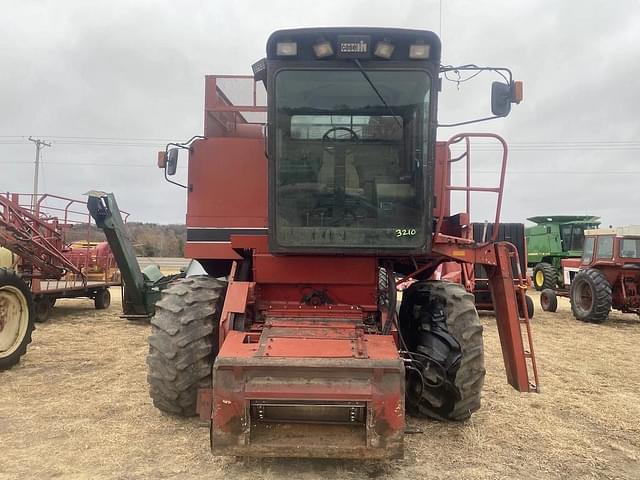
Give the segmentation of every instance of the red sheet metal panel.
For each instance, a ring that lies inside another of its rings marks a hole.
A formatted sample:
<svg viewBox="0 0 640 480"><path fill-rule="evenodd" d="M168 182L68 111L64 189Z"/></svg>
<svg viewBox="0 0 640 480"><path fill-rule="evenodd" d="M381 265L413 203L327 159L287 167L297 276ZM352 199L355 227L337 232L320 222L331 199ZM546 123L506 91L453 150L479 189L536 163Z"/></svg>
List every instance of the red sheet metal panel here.
<svg viewBox="0 0 640 480"><path fill-rule="evenodd" d="M377 279L377 257L342 257L302 256L275 256L267 254L256 254L254 258L254 280L258 283L275 284L279 283L312 284L354 285L359 284L376 285Z"/></svg>
<svg viewBox="0 0 640 480"><path fill-rule="evenodd" d="M184 254L185 258L205 259L217 259L240 260L242 257L233 250L231 242L222 242L218 243L208 242L192 242L186 241L184 248Z"/></svg>
<svg viewBox="0 0 640 480"><path fill-rule="evenodd" d="M244 313L246 307L249 295L249 291L253 284L252 282L241 282L235 281L230 283L227 289L225 296L224 310L222 311L237 313Z"/></svg>
<svg viewBox="0 0 640 480"><path fill-rule="evenodd" d="M267 161L264 155L264 139L237 138L210 138L193 143L188 166L188 183L190 187L187 199L187 227L229 227L267 227Z"/></svg>
<svg viewBox="0 0 640 480"><path fill-rule="evenodd" d="M303 358L303 357L316 358L350 358L354 356L354 346L353 341L340 339L299 338L271 338L264 354L265 356L276 357Z"/></svg>

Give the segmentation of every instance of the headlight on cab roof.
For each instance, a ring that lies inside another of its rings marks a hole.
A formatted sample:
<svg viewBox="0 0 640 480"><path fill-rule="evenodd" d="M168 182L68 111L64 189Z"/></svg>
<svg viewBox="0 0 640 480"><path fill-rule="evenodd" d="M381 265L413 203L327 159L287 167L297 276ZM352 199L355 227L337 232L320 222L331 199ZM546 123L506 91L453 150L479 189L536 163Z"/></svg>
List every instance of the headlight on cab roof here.
<svg viewBox="0 0 640 480"><path fill-rule="evenodd" d="M374 52L374 55L381 58L385 59L389 59L392 55L395 48L395 46L389 42L385 40L377 42Z"/></svg>
<svg viewBox="0 0 640 480"><path fill-rule="evenodd" d="M297 56L297 42L278 42L276 48L276 54L279 56Z"/></svg>
<svg viewBox="0 0 640 480"><path fill-rule="evenodd" d="M430 45L426 44L418 43L419 44L414 44L410 46L409 53L409 58L414 59L428 59L430 54Z"/></svg>
<svg viewBox="0 0 640 480"><path fill-rule="evenodd" d="M313 45L313 48L316 58L323 58L331 56L334 54L332 46L329 41L324 40L317 43Z"/></svg>

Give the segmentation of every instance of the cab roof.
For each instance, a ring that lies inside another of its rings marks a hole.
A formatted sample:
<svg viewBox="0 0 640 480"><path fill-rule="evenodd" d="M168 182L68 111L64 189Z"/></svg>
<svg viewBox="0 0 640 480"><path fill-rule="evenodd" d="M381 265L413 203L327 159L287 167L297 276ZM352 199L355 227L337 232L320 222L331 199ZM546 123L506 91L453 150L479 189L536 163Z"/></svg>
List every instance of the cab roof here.
<svg viewBox="0 0 640 480"><path fill-rule="evenodd" d="M550 215L548 216L540 216L530 217L526 219L530 221L539 225L548 224L582 224L586 223L591 224L600 224L600 217L587 215L585 216L556 215Z"/></svg>
<svg viewBox="0 0 640 480"><path fill-rule="evenodd" d="M363 36L370 37L370 42L372 46L381 41L390 42L396 46L392 60L403 51L408 51L409 45L420 42L430 45L430 52L428 60L439 65L441 53L441 43L439 37L433 31L398 28L367 27L315 27L311 28L302 28L278 30L272 33L267 42L267 58L276 58L277 42L298 42L304 45L312 45L321 40L327 40L334 44L338 41L339 37L354 37ZM300 48L297 55L298 59L315 59L310 49Z"/></svg>
<svg viewBox="0 0 640 480"><path fill-rule="evenodd" d="M595 236L614 235L619 237L632 236L640 236L640 225L627 225L627 226L608 228L601 228L597 229L585 230L585 236Z"/></svg>

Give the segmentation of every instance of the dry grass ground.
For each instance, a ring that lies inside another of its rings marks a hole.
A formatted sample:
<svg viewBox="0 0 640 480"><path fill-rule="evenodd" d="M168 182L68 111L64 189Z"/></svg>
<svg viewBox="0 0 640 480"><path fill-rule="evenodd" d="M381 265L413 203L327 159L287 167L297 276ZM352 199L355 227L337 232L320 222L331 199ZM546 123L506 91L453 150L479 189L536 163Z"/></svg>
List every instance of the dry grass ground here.
<svg viewBox="0 0 640 480"><path fill-rule="evenodd" d="M492 316L484 316L487 364L487 375L483 407L469 423L453 424L410 420L410 426L420 432L406 436L406 454L404 460L384 462L296 460L250 460L243 462L210 456L207 427L195 419L187 420L166 416L153 408L148 397L145 376L146 339L149 327L118 319L119 301L106 312L94 311L89 300L60 301L49 323L38 327L29 352L18 367L0 374L0 478L144 478L309 479L358 478L429 479L452 478L486 479L503 478L640 478L640 322L633 316L613 313L607 324L597 326L574 321L565 301L557 314L535 313L534 330L543 390L541 394L519 394L506 385L495 325Z"/></svg>

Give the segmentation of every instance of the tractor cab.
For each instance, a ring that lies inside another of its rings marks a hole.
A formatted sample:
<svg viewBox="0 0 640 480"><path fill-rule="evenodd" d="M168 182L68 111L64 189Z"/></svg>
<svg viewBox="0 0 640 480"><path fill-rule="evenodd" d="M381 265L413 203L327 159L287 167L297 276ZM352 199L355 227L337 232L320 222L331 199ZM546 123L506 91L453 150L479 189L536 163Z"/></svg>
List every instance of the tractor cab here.
<svg viewBox="0 0 640 480"><path fill-rule="evenodd" d="M611 308L627 313L640 314L640 225L614 228L605 228L585 230L584 248L581 258L563 259L561 263L564 279L564 287L556 290L546 289L541 292L541 305L545 311L557 311L557 295L569 297L573 314L578 320L596 323L601 323L607 320Z"/></svg>
<svg viewBox="0 0 640 480"><path fill-rule="evenodd" d="M623 226L625 227L602 229L585 230L585 236L584 247L581 262L582 266L591 266L600 263L604 263L608 265L617 265L633 267L640 267L640 226Z"/></svg>

